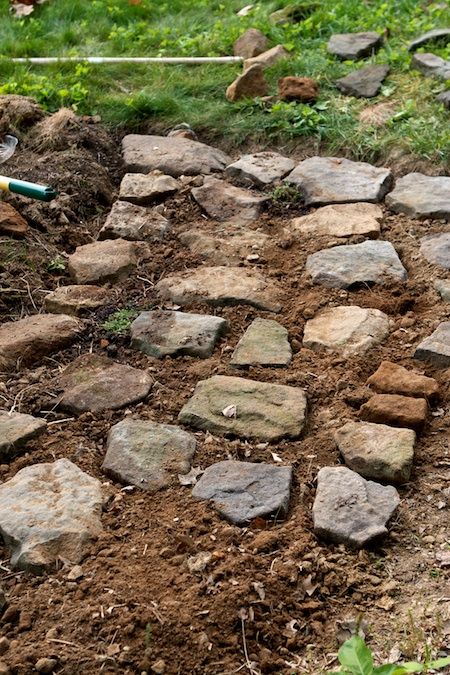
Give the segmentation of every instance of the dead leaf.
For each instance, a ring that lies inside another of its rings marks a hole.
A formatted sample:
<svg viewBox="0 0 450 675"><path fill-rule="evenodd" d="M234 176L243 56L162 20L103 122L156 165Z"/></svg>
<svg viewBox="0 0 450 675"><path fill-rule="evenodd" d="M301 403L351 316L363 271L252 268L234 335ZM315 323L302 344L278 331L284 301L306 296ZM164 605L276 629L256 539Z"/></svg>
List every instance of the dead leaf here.
<svg viewBox="0 0 450 675"><path fill-rule="evenodd" d="M297 620L293 618L290 622L286 623L286 627L285 628L282 632L283 636L287 637L288 639L294 637L298 631L298 630L299 629L294 626L299 625Z"/></svg>
<svg viewBox="0 0 450 675"><path fill-rule="evenodd" d="M307 594L311 597L314 593L318 587L318 584L313 584L312 581L312 575L310 575L305 579L303 580L302 585Z"/></svg>
<svg viewBox="0 0 450 675"><path fill-rule="evenodd" d="M222 411L222 415L228 418L236 418L237 416L237 412L236 405L232 404L230 405L225 407Z"/></svg>
<svg viewBox="0 0 450 675"><path fill-rule="evenodd" d="M257 593L261 601L264 601L266 596L264 586L262 582L253 582L252 585Z"/></svg>
<svg viewBox="0 0 450 675"><path fill-rule="evenodd" d="M378 599L375 603L377 607L386 611L390 611L394 606L395 605L395 601L391 598L387 596L383 596L382 598Z"/></svg>
<svg viewBox="0 0 450 675"><path fill-rule="evenodd" d="M283 460L277 453L273 452L270 453L274 462L279 462L277 463L283 462Z"/></svg>
<svg viewBox="0 0 450 675"><path fill-rule="evenodd" d="M438 551L436 554L436 559L438 563L439 563L441 567L450 567L450 550L444 550L442 551Z"/></svg>
<svg viewBox="0 0 450 675"><path fill-rule="evenodd" d="M197 574L203 572L211 560L213 555L209 552L203 551L187 559L187 564L189 571L193 574Z"/></svg>
<svg viewBox="0 0 450 675"><path fill-rule="evenodd" d="M109 644L106 651L107 652L107 656L112 657L120 653L120 646L117 644Z"/></svg>
<svg viewBox="0 0 450 675"><path fill-rule="evenodd" d="M204 470L199 467L192 467L190 471L186 474L178 474L178 479L181 485L186 486L196 485L198 477L204 473Z"/></svg>
<svg viewBox="0 0 450 675"><path fill-rule="evenodd" d="M250 13L254 6L254 5L251 4L244 7L240 10L237 12L237 16L246 16Z"/></svg>

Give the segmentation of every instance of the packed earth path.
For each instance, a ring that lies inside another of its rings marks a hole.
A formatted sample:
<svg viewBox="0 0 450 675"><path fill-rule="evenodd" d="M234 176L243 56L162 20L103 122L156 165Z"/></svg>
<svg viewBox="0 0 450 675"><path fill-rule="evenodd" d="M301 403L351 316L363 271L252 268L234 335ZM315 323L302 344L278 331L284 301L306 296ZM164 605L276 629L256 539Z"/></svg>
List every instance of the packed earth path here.
<svg viewBox="0 0 450 675"><path fill-rule="evenodd" d="M4 96L3 110L16 110L16 124L24 123L23 146L9 165L14 177L53 182L61 194L51 205L9 195L0 205L1 257L0 396L0 531L2 535L0 673L193 673L318 673L335 668L337 647L361 626L378 660L422 658L427 648L443 657L450 649L448 508L450 503L448 410L450 354L450 177L370 165L341 157L298 156L268 149L236 157L193 139L189 128L167 136L132 134L114 140L94 118L79 118L64 109L47 119L29 99Z"/></svg>

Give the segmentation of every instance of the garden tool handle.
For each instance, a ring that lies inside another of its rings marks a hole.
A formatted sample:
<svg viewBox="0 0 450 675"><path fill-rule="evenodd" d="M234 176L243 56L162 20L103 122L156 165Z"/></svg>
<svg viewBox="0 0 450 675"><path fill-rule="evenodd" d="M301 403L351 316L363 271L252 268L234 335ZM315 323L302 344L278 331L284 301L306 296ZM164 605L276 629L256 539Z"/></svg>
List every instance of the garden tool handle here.
<svg viewBox="0 0 450 675"><path fill-rule="evenodd" d="M11 178L4 176L0 176L0 189L23 195L24 196L48 202L52 200L57 196L57 192L53 188L30 182Z"/></svg>

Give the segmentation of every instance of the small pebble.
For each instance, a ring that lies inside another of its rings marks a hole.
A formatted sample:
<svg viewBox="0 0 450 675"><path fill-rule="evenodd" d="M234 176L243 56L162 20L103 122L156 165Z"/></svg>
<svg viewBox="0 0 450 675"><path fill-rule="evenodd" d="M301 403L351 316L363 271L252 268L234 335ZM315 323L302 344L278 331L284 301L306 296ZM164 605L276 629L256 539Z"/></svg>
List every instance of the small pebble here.
<svg viewBox="0 0 450 675"><path fill-rule="evenodd" d="M41 658L36 662L35 667L36 671L40 673L47 674L52 673L57 664L57 660L49 658Z"/></svg>

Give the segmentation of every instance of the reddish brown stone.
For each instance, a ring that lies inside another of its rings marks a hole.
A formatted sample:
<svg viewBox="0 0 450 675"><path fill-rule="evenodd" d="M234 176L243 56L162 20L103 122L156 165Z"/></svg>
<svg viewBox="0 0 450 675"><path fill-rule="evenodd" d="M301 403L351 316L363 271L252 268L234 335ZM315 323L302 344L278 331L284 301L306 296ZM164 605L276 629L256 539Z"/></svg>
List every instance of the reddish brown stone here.
<svg viewBox="0 0 450 675"><path fill-rule="evenodd" d="M317 99L319 88L317 82L310 78L303 77L288 76L279 79L278 84L279 95L282 100L287 101L292 101L296 100L306 102L311 102Z"/></svg>
<svg viewBox="0 0 450 675"><path fill-rule="evenodd" d="M240 56L246 59L252 58L262 53L267 49L269 42L265 35L260 31L258 29L250 28L235 41L233 50L235 56Z"/></svg>
<svg viewBox="0 0 450 675"><path fill-rule="evenodd" d="M261 65L256 64L247 70L234 81L228 88L226 92L226 98L230 101L235 101L246 98L252 98L260 96L264 96L268 94L268 86L264 76L263 69Z"/></svg>
<svg viewBox="0 0 450 675"><path fill-rule="evenodd" d="M13 235L19 237L23 237L26 233L28 229L28 224L24 218L10 205L4 202L0 202L0 233Z"/></svg>
<svg viewBox="0 0 450 675"><path fill-rule="evenodd" d="M373 388L377 392L389 394L399 394L412 397L421 398L434 399L438 397L439 393L439 386L435 379L414 373L401 366L388 361L383 361L376 372L372 374L367 381L367 384Z"/></svg>
<svg viewBox="0 0 450 675"><path fill-rule="evenodd" d="M407 427L416 430L420 430L425 423L428 412L428 405L426 399L387 394L376 394L360 408L360 418L366 421L400 427Z"/></svg>

